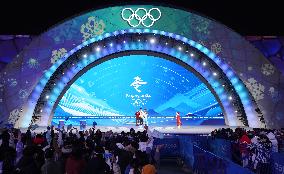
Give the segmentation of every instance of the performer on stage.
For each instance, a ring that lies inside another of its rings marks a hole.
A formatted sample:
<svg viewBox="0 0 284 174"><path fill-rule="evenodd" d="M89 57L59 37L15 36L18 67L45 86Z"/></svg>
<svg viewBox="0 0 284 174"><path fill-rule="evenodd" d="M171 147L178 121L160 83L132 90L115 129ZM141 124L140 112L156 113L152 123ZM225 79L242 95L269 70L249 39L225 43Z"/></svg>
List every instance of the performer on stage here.
<svg viewBox="0 0 284 174"><path fill-rule="evenodd" d="M144 120L146 126L147 124L148 126L148 113L145 107L143 114L143 117L145 121Z"/></svg>
<svg viewBox="0 0 284 174"><path fill-rule="evenodd" d="M140 108L139 113L139 114L140 125L144 125L143 124L144 110L143 112L142 108Z"/></svg>
<svg viewBox="0 0 284 174"><path fill-rule="evenodd" d="M138 111L137 110L135 114L136 118L136 125L137 127L140 120L140 112Z"/></svg>
<svg viewBox="0 0 284 174"><path fill-rule="evenodd" d="M176 112L176 119L178 128L180 128L181 124L182 125L181 121L180 114L179 112Z"/></svg>

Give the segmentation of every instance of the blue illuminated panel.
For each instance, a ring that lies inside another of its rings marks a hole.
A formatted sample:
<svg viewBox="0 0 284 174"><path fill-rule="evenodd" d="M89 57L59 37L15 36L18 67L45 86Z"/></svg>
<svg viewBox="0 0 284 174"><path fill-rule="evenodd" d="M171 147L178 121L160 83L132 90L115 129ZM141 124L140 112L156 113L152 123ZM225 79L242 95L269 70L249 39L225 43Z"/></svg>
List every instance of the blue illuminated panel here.
<svg viewBox="0 0 284 174"><path fill-rule="evenodd" d="M100 125L135 125L135 119L134 114L140 107L147 109L149 114L149 125L176 125L174 116L177 111L181 113L182 119L184 125L219 124L224 124L224 119L221 107L216 100L214 96L204 83L199 80L194 74L183 67L171 61L156 57L143 55L131 55L112 59L96 66L89 70L73 83L60 101L54 113L53 124L58 122L61 119L69 118L66 124L78 125L80 119L87 119L87 124L91 125L94 120Z"/></svg>

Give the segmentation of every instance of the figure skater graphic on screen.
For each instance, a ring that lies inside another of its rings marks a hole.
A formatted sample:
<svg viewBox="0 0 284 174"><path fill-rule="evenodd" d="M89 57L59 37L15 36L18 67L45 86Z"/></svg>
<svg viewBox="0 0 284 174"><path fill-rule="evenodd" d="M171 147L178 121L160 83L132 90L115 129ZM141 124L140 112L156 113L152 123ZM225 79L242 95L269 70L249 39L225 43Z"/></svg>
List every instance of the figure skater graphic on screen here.
<svg viewBox="0 0 284 174"><path fill-rule="evenodd" d="M180 113L178 112L176 112L176 119L178 128L180 128L182 124L181 121Z"/></svg>

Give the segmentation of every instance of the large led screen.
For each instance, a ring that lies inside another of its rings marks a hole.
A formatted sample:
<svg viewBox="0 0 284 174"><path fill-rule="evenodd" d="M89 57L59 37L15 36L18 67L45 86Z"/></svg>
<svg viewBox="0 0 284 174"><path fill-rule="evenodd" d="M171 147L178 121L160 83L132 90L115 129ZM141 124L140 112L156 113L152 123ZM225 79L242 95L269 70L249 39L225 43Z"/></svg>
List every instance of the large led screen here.
<svg viewBox="0 0 284 174"><path fill-rule="evenodd" d="M141 108L148 110L148 124L155 126L176 125L175 114L180 111L183 125L217 125L224 124L224 118L221 107L214 96L208 88L197 76L187 69L177 63L158 57L143 55L130 55L120 57L106 61L90 69L75 81L66 92L55 109L54 116L52 122L54 124L58 124L59 120L67 120L65 124L79 125L80 120L86 120L88 125L92 125L93 121L97 121L98 125L107 126L135 125L135 112Z"/></svg>

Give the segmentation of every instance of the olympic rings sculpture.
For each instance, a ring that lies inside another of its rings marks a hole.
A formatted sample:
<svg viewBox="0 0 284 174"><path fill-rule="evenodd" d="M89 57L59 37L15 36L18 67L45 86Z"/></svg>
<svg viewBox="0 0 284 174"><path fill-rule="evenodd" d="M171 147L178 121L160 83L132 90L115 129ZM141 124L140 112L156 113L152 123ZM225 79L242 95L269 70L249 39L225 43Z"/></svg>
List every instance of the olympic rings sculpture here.
<svg viewBox="0 0 284 174"><path fill-rule="evenodd" d="M127 21L130 26L133 27L137 27L141 24L145 27L149 27L153 26L153 25L156 21L160 19L161 15L161 11L157 8L152 8L148 11L144 8L137 8L135 11L130 8L124 8L121 13L121 16L123 20ZM151 12L157 11L159 15L155 18ZM147 25L147 24L144 23L145 20L149 18L151 21L151 23ZM141 17L138 13L140 10L144 11L145 14ZM131 12L131 15L127 17L125 15L126 10ZM138 21L138 24L133 24L132 20L137 21Z"/></svg>

